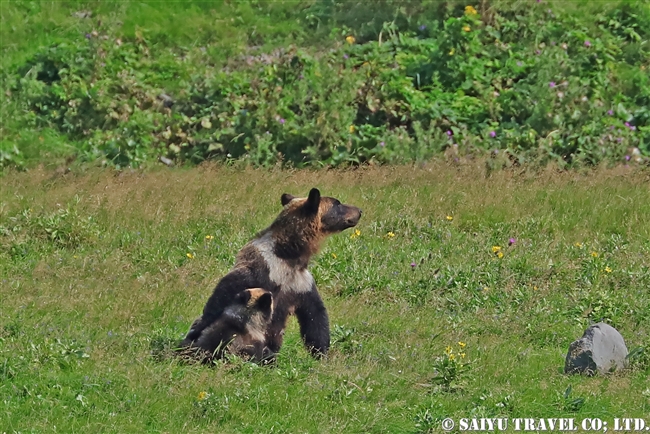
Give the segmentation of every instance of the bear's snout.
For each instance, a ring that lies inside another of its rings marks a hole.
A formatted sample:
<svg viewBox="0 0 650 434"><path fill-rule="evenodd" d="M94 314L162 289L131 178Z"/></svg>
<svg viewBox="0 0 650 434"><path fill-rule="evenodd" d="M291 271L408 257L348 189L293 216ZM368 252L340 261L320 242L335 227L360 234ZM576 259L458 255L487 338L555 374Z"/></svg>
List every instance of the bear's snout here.
<svg viewBox="0 0 650 434"><path fill-rule="evenodd" d="M357 225L360 219L362 214L362 210L358 208L354 207L350 207L350 209L346 216L345 222L350 226L348 227L353 227Z"/></svg>

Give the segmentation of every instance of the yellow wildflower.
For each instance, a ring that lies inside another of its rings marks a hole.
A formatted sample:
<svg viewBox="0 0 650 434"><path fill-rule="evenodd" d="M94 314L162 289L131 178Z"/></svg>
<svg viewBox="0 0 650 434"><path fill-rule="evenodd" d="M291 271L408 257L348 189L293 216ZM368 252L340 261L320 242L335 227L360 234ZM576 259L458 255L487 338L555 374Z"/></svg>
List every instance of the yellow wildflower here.
<svg viewBox="0 0 650 434"><path fill-rule="evenodd" d="M459 341L458 344L461 348L464 348L466 345L467 344L461 341Z"/></svg>
<svg viewBox="0 0 650 434"><path fill-rule="evenodd" d="M358 238L361 234L360 230L356 229L355 230L350 236L351 240L352 239Z"/></svg>
<svg viewBox="0 0 650 434"><path fill-rule="evenodd" d="M453 216L449 215L447 215L446 218L447 221L453 221Z"/></svg>
<svg viewBox="0 0 650 434"><path fill-rule="evenodd" d="M455 50L453 47L449 52L448 54L451 56L454 55L455 51Z"/></svg>
<svg viewBox="0 0 650 434"><path fill-rule="evenodd" d="M447 354L451 354L452 350L451 346L447 346L445 349L445 353Z"/></svg>
<svg viewBox="0 0 650 434"><path fill-rule="evenodd" d="M455 355L453 354L449 354L449 359L453 361L455 359Z"/></svg>
<svg viewBox="0 0 650 434"><path fill-rule="evenodd" d="M387 237L390 238L396 237L395 236L395 234L391 231L390 231L387 233Z"/></svg>
<svg viewBox="0 0 650 434"><path fill-rule="evenodd" d="M334 253L331 254L331 255L333 259L337 259L337 255Z"/></svg>
<svg viewBox="0 0 650 434"><path fill-rule="evenodd" d="M583 246L583 244L579 242L575 242L574 245L574 246L578 248L582 248Z"/></svg>
<svg viewBox="0 0 650 434"><path fill-rule="evenodd" d="M190 252L186 253L186 255L189 259L193 259L194 258L194 254Z"/></svg>
<svg viewBox="0 0 650 434"><path fill-rule="evenodd" d="M346 37L346 42L349 44L354 44L356 40L354 36L350 35Z"/></svg>
<svg viewBox="0 0 650 434"><path fill-rule="evenodd" d="M214 237L211 235L207 235L206 234L205 239L209 241L213 239Z"/></svg>
<svg viewBox="0 0 650 434"><path fill-rule="evenodd" d="M466 26L463 26L462 30L465 32L469 32L471 31L471 27L468 25L464 25Z"/></svg>
<svg viewBox="0 0 650 434"><path fill-rule="evenodd" d="M460 353L461 357L464 358L465 358L466 354L464 353Z"/></svg>
<svg viewBox="0 0 650 434"><path fill-rule="evenodd" d="M476 9L473 6L469 5L465 7L465 14L468 15L476 15L477 13Z"/></svg>
<svg viewBox="0 0 650 434"><path fill-rule="evenodd" d="M501 249L501 247L496 245L492 247L492 252L495 253L499 252Z"/></svg>
<svg viewBox="0 0 650 434"><path fill-rule="evenodd" d="M597 252L593 251L592 250L591 255L592 257L596 258L600 255Z"/></svg>
<svg viewBox="0 0 650 434"><path fill-rule="evenodd" d="M349 131L352 135L355 131L355 127L354 125L350 125L349 127Z"/></svg>
<svg viewBox="0 0 650 434"><path fill-rule="evenodd" d="M500 259L504 257L504 256L503 252L499 251L498 253L497 251L497 257Z"/></svg>
<svg viewBox="0 0 650 434"><path fill-rule="evenodd" d="M605 272L610 273L612 272L612 269L608 266L605 267Z"/></svg>
<svg viewBox="0 0 650 434"><path fill-rule="evenodd" d="M204 391L200 392L199 392L198 396L198 400L204 400L208 397L208 393Z"/></svg>

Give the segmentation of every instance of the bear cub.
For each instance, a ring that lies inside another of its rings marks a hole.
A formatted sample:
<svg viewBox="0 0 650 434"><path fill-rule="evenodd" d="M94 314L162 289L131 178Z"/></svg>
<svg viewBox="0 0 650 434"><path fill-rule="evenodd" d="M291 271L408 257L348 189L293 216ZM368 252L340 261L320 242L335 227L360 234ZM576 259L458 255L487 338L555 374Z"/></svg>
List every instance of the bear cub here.
<svg viewBox="0 0 650 434"><path fill-rule="evenodd" d="M272 356L265 344L265 334L273 313L273 298L271 293L261 288L250 288L237 293L231 303L224 310L221 316L202 332L199 338L186 349L186 353L194 353L195 358L205 363L223 358L226 353L238 355L253 361L260 362Z"/></svg>
<svg viewBox="0 0 650 434"><path fill-rule="evenodd" d="M312 275L307 268L311 257L318 252L323 241L329 236L357 225L363 212L355 206L343 204L333 197L321 197L320 191L314 187L306 198L283 194L280 199L283 209L270 226L259 233L238 252L233 268L218 283L207 301L200 318L193 323L181 346L200 345L207 340L214 342L219 339L207 339L213 324L221 322L238 295L250 288L262 288L272 294L273 311L264 336L268 354L276 354L281 347L288 317L296 315L304 345L316 358L327 354L330 344L330 336L328 315Z"/></svg>

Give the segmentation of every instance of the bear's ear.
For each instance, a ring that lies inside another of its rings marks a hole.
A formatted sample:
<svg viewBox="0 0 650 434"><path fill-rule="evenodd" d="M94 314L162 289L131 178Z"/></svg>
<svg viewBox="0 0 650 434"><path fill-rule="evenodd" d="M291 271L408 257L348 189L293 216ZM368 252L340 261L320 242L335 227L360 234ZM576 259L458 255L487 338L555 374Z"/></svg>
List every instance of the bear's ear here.
<svg viewBox="0 0 650 434"><path fill-rule="evenodd" d="M267 312L271 311L272 307L272 295L270 292L266 292L259 297L257 301L257 306L259 310L263 312Z"/></svg>
<svg viewBox="0 0 650 434"><path fill-rule="evenodd" d="M311 213L317 213L319 208L320 202L320 191L316 188L311 188L308 198L304 206L307 211Z"/></svg>
<svg viewBox="0 0 650 434"><path fill-rule="evenodd" d="M251 294L249 290L244 290L236 294L235 299L235 300L238 304L247 305L249 301L251 298Z"/></svg>
<svg viewBox="0 0 650 434"><path fill-rule="evenodd" d="M284 193L281 197L281 202L282 206L285 206L294 199L294 196L290 194L286 193Z"/></svg>

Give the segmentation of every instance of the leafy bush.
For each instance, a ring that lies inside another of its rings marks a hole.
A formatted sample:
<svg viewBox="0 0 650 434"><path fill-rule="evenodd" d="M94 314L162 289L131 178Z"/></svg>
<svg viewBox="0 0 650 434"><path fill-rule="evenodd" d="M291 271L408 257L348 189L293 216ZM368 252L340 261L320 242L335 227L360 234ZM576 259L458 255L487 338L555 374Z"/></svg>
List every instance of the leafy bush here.
<svg viewBox="0 0 650 434"><path fill-rule="evenodd" d="M3 73L14 130L0 150L0 165L22 164L18 128L51 129L67 136L82 159L99 159L119 167L134 166L161 156L195 163L212 158L243 161L260 166L288 163L299 165L336 165L370 162L385 163L421 160L446 152L452 156L470 152L504 152L516 163L532 160L595 164L604 161L641 160L650 153L650 56L650 9L646 0L627 2L584 19L543 2L475 6L450 3L443 5L423 1L397 2L386 0L369 9L362 2L320 1L298 12L305 33L326 42L326 47L252 46L258 38L251 34L247 50L220 63L209 46L177 47L170 41L151 40L144 29L126 37L119 26L98 21L87 24L89 32L42 49L21 66Z"/></svg>

